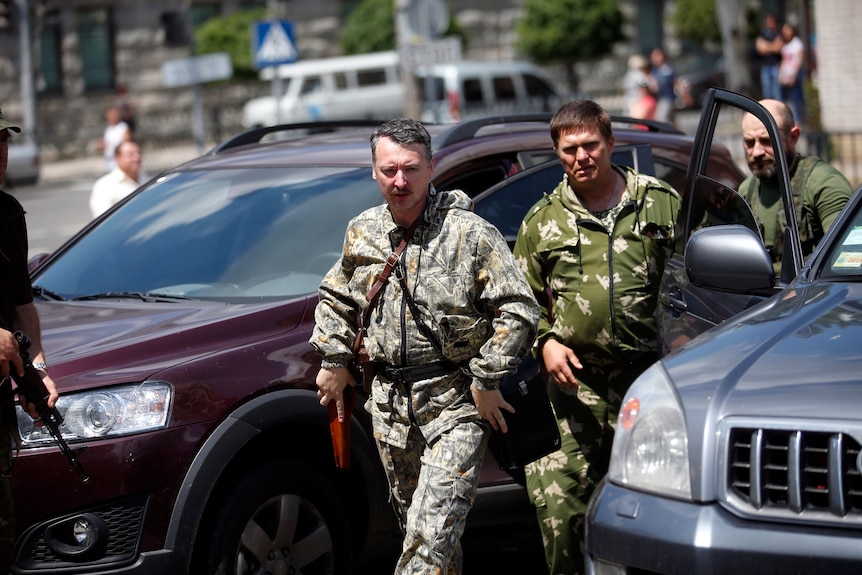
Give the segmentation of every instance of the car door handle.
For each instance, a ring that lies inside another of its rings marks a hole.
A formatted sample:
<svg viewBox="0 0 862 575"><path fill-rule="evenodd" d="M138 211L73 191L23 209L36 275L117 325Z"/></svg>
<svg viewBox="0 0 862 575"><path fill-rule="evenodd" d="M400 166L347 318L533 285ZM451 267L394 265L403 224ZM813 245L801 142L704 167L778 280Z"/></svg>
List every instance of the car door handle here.
<svg viewBox="0 0 862 575"><path fill-rule="evenodd" d="M687 305L683 300L681 290L674 289L669 293L661 293L661 300L664 307L679 314L685 313L687 310Z"/></svg>

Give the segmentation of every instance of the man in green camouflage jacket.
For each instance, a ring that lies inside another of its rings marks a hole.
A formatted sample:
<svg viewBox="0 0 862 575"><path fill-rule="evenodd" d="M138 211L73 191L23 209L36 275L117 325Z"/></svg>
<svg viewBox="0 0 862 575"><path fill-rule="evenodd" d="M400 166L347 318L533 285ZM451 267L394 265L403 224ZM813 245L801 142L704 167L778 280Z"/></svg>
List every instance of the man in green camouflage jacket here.
<svg viewBox="0 0 862 575"><path fill-rule="evenodd" d="M664 261L670 256L680 199L675 189L660 180L611 163L614 141L610 118L605 110L593 101L577 100L562 106L551 121L551 138L566 175L557 188L534 205L524 219L513 252L542 308L536 352L549 376L549 394L557 416L562 438L562 449L527 466L527 488L537 510L550 575L583 573L583 526L588 499L607 470L615 422L623 396L634 379L657 358L655 309Z"/></svg>
<svg viewBox="0 0 862 575"><path fill-rule="evenodd" d="M501 409L513 411L498 389L502 376L515 370L534 342L540 309L499 230L471 211L472 201L462 191L438 192L431 184L433 165L430 136L423 126L414 120L400 119L381 124L371 137L373 172L387 203L363 212L348 224L342 256L321 283L315 317L316 325L310 341L323 358L317 382L322 405L334 400L341 414L344 387L354 383L345 366L352 357L352 345L357 329L357 316L367 305L366 296L389 256L415 221L419 224L391 274L366 327L365 345L378 371L365 407L372 417L373 432L388 477L393 504L405 536L396 574L460 574L462 562L460 539L476 493L490 426L507 430ZM420 329L414 309L431 332Z"/></svg>

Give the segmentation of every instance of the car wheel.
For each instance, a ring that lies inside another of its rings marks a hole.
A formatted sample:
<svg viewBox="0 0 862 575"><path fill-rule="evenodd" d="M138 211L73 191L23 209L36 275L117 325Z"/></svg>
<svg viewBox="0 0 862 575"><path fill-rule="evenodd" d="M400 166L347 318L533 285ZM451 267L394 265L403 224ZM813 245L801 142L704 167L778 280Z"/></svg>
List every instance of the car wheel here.
<svg viewBox="0 0 862 575"><path fill-rule="evenodd" d="M346 575L350 570L350 545L344 512L330 483L318 472L298 461L281 460L267 463L248 472L235 485L232 492L218 505L220 509L210 526L212 530L206 543L206 562L203 573L221 575L239 575L263 573L301 573L305 575Z"/></svg>

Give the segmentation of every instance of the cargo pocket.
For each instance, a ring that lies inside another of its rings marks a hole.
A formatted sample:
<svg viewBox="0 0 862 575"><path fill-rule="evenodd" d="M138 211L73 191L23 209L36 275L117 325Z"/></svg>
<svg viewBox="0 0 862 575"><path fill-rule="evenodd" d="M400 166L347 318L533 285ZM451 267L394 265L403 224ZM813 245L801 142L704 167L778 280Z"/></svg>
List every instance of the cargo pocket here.
<svg viewBox="0 0 862 575"><path fill-rule="evenodd" d="M490 337L492 333L492 324L484 318L477 318L473 316L455 315L445 315L438 322L442 337L442 342L444 356L451 361L457 363L464 361L476 355L481 347Z"/></svg>

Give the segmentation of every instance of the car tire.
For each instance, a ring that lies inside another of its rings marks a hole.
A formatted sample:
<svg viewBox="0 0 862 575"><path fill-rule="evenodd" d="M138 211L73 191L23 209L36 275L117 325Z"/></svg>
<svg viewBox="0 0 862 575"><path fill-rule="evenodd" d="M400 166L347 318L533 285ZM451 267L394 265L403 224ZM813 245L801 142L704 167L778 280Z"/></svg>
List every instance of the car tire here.
<svg viewBox="0 0 862 575"><path fill-rule="evenodd" d="M308 575L348 575L351 570L349 534L344 511L331 484L323 475L301 462L292 460L279 460L265 463L244 474L218 506L218 511L209 525L203 525L202 529L212 529L205 541L205 560L202 573L220 575L241 575L255 573L302 573Z"/></svg>

